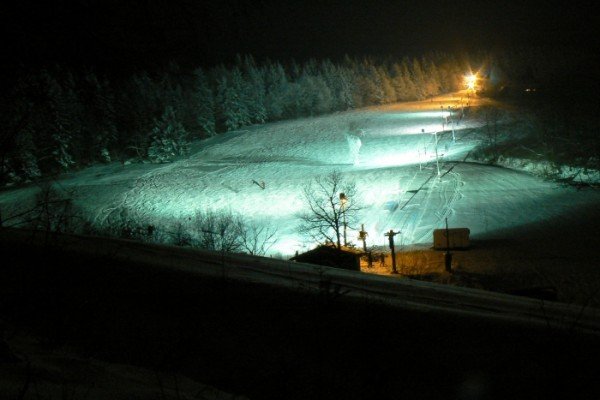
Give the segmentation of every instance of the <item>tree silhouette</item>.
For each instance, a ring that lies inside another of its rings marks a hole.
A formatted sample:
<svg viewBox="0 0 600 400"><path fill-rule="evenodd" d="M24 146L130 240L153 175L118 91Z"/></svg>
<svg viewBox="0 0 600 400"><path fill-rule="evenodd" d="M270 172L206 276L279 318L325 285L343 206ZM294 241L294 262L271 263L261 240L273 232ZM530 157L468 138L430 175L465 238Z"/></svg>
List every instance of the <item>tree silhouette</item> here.
<svg viewBox="0 0 600 400"><path fill-rule="evenodd" d="M300 231L318 242L334 243L341 250L345 227L354 222L357 213L360 209L357 199L357 192L355 183L344 180L340 171L333 171L325 176L318 176L303 188L303 196L309 210L300 216L301 222Z"/></svg>

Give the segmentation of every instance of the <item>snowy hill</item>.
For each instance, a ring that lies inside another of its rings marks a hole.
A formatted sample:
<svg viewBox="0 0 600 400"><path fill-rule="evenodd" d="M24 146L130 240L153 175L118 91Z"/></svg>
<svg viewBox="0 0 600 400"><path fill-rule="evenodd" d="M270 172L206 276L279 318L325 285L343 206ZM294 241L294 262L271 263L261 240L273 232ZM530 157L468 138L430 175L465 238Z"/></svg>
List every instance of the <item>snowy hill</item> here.
<svg viewBox="0 0 600 400"><path fill-rule="evenodd" d="M559 287L563 301L599 304L595 287L600 278L591 266L600 264L599 256L590 249L597 248L600 194L597 190L569 187L520 171L464 161L475 148L486 141L483 119L464 107L464 94L456 94L420 102L398 104L255 126L221 135L195 144L189 157L167 164L99 165L61 177L56 186L70 199L75 210L97 231L119 233L127 226L154 227L155 240L173 242L178 232L194 231L194 214L199 211L232 212L242 216L248 225L277 229L277 239L268 254L284 258L313 247L314 242L299 233L299 214L307 210L301 191L313 178L338 170L344 178L356 183L361 208L356 226L349 226L348 239L356 244L360 223L368 233L368 245L385 249L388 243L384 233L392 229L402 232L396 238L397 250L429 248L433 230L445 226L470 228L472 241L481 245L469 253L474 259L461 265L470 272L492 272L497 275L521 271L534 276L537 284ZM33 206L39 187L32 186L5 190L0 193L0 209L6 225L14 223L10 218ZM490 100L470 99L471 109ZM504 123L511 129L520 129L509 117ZM568 283L563 277L567 271L571 275Z"/></svg>
<svg viewBox="0 0 600 400"><path fill-rule="evenodd" d="M199 210L230 211L243 215L250 224L277 226L279 235L272 253L290 256L314 245L298 234L298 214L306 210L301 189L316 176L339 170L345 178L356 183L362 206L359 221L364 224L372 245L386 244L383 233L391 229L402 230L401 244L431 243L433 229L442 227L446 217L451 226L469 227L474 238L494 236L494 232L540 221L587 204L597 204L600 196L597 192L581 192L514 171L460 162L484 139L476 129L484 123L468 116L460 118L460 106L465 100L459 96L448 96L429 101L400 104L251 127L246 130L227 133L199 143L190 157L169 164L99 165L61 178L60 186L69 192L76 207L99 229L113 228L131 221L172 232L176 224L183 224ZM31 204L35 188L4 190L0 195L0 206L5 220ZM396 202L401 206L390 214L385 204ZM437 179L436 150L436 134L441 178ZM358 236L356 227L351 227L351 240ZM447 110L449 106L456 107L451 119ZM265 183L265 189L255 185L253 181Z"/></svg>

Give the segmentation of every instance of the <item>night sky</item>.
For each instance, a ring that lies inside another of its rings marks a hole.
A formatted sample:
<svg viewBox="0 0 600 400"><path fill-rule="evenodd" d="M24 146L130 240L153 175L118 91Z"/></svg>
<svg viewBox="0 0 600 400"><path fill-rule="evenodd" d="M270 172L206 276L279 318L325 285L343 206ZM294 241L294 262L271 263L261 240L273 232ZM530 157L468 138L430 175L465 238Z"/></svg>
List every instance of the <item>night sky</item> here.
<svg viewBox="0 0 600 400"><path fill-rule="evenodd" d="M230 0L207 2L192 0L165 0L125 1L121 0L41 1L23 0L11 5L1 5L3 63L47 64L55 63L113 68L126 67L149 67L173 60L183 64L208 66L232 60L235 54L253 54L257 59L304 60L311 57L336 59L345 55L384 55L401 56L442 50L454 53L517 46L572 46L596 48L599 33L597 13L593 12L592 3L544 1L385 1L381 0L359 1Z"/></svg>

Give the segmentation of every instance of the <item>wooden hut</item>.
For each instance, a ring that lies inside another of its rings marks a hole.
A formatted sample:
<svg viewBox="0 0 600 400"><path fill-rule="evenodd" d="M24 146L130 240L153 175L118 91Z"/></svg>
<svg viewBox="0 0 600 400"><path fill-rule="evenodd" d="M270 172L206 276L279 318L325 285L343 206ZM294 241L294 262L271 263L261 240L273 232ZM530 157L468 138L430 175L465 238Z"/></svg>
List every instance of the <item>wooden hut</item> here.
<svg viewBox="0 0 600 400"><path fill-rule="evenodd" d="M325 245L321 245L316 248L295 256L290 259L293 261L319 265L349 270L360 271L360 260L362 253L351 249L337 249L337 247Z"/></svg>

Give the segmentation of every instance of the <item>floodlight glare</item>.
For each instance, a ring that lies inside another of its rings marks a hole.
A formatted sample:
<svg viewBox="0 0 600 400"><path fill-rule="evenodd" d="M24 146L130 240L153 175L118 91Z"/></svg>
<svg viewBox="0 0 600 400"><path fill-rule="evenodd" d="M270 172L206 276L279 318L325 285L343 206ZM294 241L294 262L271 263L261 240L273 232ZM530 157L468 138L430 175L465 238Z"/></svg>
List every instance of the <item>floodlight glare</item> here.
<svg viewBox="0 0 600 400"><path fill-rule="evenodd" d="M466 76L465 79L466 85L468 90L475 90L476 80L477 82L477 77L475 74L471 73L471 74Z"/></svg>

